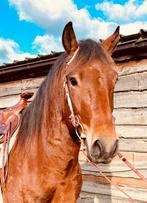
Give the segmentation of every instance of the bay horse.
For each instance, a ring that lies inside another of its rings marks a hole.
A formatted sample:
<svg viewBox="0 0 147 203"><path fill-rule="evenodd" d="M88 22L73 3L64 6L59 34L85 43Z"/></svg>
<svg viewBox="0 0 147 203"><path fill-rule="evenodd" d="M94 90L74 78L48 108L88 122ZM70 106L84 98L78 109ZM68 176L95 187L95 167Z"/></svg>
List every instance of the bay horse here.
<svg viewBox="0 0 147 203"><path fill-rule="evenodd" d="M109 163L117 153L118 149L118 139L115 130L114 118L112 114L113 110L113 93L115 84L118 76L114 68L114 63L111 57L112 52L116 45L119 39L119 28L113 34L105 40L99 43L89 39L78 42L71 22L65 26L62 36L62 40L65 51L54 64L50 70L46 78L41 85L37 93L35 98L32 102L22 113L22 119L15 143L9 155L9 159L7 179L4 185L1 185L4 203L75 203L80 193L82 182L82 178L78 158L80 147L80 143L76 131L78 130L80 134L85 133L86 137L87 155L92 162L97 163Z"/></svg>

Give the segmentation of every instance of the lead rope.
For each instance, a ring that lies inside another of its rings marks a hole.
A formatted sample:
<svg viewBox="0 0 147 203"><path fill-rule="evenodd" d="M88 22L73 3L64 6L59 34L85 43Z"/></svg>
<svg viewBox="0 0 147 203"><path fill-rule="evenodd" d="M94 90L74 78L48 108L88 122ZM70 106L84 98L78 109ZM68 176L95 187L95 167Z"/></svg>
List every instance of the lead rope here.
<svg viewBox="0 0 147 203"><path fill-rule="evenodd" d="M95 163L91 162L92 161L88 158L86 152L85 154L85 150L81 150L83 154L87 160L91 165L95 167L100 174L102 176L111 184L114 186L126 196L134 203L137 203L137 200L135 200L128 194L117 185L118 184L112 183L112 182L100 169ZM82 148L85 149L85 145L77 130L76 129L76 133L78 137L79 138L82 145ZM81 127L81 124L80 125Z"/></svg>
<svg viewBox="0 0 147 203"><path fill-rule="evenodd" d="M147 179L136 169L134 167L127 159L128 158L124 157L119 151L118 156L130 169L140 178L146 183L147 183Z"/></svg>

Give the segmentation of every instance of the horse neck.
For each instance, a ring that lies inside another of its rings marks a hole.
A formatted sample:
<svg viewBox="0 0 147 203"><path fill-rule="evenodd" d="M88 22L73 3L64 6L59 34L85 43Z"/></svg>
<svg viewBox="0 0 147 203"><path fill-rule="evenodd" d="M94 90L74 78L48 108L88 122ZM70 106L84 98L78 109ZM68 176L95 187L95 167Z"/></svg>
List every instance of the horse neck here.
<svg viewBox="0 0 147 203"><path fill-rule="evenodd" d="M62 154L61 156L66 155L68 151L69 152L68 154L77 158L78 157L79 149L79 144L73 141L71 137L69 128L68 123L66 119L64 115L65 108L65 104L64 87L63 89L61 85L60 88L56 88L56 90L50 98L50 101L48 105L48 95L44 96L42 106L42 117L40 120L40 124L37 125L42 127L41 128L39 134L37 129L37 131L35 137L34 135L32 139L36 149L37 150L39 145L39 147L40 151L45 152L43 153L48 155L46 156L50 156L55 149L61 153L58 154ZM36 109L38 105L36 101L35 108Z"/></svg>

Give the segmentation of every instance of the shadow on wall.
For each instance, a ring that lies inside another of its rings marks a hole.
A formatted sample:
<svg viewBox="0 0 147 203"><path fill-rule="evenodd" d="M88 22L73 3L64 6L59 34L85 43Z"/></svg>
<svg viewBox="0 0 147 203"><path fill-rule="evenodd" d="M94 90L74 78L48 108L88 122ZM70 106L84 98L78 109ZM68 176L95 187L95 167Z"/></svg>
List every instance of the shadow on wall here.
<svg viewBox="0 0 147 203"><path fill-rule="evenodd" d="M88 163L84 162L80 164L81 165L83 177L83 184L81 192L80 197L77 202L78 203L113 203L116 201L112 201L111 194L111 186L105 178L101 176L95 167ZM110 165L100 164L98 166L103 172L107 172L105 174L107 175L109 172L109 177L110 181L112 177L110 170ZM116 202L117 203L117 199Z"/></svg>

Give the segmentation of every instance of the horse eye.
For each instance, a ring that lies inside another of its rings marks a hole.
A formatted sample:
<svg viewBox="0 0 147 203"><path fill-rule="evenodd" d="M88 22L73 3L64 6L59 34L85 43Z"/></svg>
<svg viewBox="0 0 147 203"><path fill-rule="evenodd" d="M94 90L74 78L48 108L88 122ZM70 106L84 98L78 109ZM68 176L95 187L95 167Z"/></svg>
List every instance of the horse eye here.
<svg viewBox="0 0 147 203"><path fill-rule="evenodd" d="M77 80L73 77L70 77L69 79L71 83L72 86L77 86L78 84Z"/></svg>

